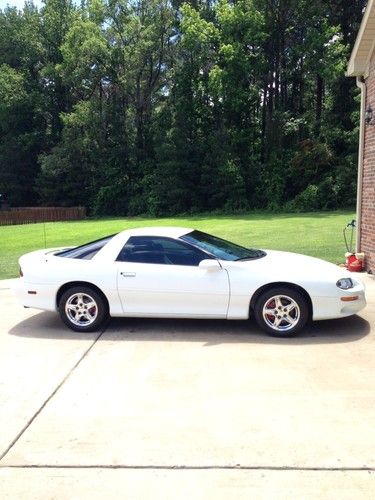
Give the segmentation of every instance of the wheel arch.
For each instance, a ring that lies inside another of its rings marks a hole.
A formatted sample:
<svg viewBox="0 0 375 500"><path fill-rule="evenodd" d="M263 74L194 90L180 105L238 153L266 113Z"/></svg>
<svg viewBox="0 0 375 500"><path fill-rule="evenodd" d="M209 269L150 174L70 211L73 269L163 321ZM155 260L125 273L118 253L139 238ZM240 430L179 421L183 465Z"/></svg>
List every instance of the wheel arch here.
<svg viewBox="0 0 375 500"><path fill-rule="evenodd" d="M255 305L258 299L262 293L276 287L283 287L292 289L298 291L306 300L308 307L310 320L313 316L313 307L311 298L308 292L302 287L294 283L286 282L275 282L264 285L255 291L251 298L250 303L249 312L252 316L254 309Z"/></svg>
<svg viewBox="0 0 375 500"><path fill-rule="evenodd" d="M108 313L110 309L109 307L109 303L108 299L103 291L97 286L90 282L82 281L72 281L64 284L58 289L56 296L56 308L58 309L61 298L65 291L71 288L78 286L83 286L91 288L99 294L100 294L103 299L104 299L107 309Z"/></svg>

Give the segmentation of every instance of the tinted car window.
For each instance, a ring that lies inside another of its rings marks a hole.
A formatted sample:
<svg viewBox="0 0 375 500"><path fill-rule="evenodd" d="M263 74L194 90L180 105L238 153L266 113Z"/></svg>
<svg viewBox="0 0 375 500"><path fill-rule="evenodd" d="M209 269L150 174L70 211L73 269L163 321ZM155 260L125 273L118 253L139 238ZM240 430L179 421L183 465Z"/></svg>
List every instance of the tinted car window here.
<svg viewBox="0 0 375 500"><path fill-rule="evenodd" d="M56 256L70 258L90 260L94 256L96 255L98 251L102 249L115 235L115 234L88 243L74 248L61 251L54 254Z"/></svg>
<svg viewBox="0 0 375 500"><path fill-rule="evenodd" d="M192 266L198 266L202 259L212 258L203 252L188 245L182 242L177 242L173 239L167 238L148 236L132 236L128 241L121 251L117 259L118 261L131 262L154 264L179 265Z"/></svg>
<svg viewBox="0 0 375 500"><path fill-rule="evenodd" d="M219 259L230 261L251 260L260 258L266 255L264 251L255 249L247 248L200 231L195 230L181 237L180 239L188 242L195 246L204 250Z"/></svg>

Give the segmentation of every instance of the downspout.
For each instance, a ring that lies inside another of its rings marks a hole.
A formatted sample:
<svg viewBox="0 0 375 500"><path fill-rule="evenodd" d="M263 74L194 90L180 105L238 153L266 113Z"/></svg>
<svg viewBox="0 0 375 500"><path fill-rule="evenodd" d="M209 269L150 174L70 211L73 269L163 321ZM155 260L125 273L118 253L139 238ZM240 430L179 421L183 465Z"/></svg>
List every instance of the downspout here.
<svg viewBox="0 0 375 500"><path fill-rule="evenodd" d="M362 207L362 195L363 175L364 153L365 125L366 96L366 85L363 76L361 76L356 78L356 84L361 90L360 122L359 135L358 165L357 190L356 218L357 222L356 243L356 253L361 252L361 229Z"/></svg>

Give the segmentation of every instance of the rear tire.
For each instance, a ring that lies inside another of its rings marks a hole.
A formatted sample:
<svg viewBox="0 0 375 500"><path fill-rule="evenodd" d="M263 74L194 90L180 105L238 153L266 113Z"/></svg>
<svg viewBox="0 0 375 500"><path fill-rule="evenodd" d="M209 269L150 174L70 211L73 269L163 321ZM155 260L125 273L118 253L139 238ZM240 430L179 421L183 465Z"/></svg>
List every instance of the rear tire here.
<svg viewBox="0 0 375 500"><path fill-rule="evenodd" d="M292 288L284 287L275 287L262 293L256 302L254 309L254 316L259 326L271 336L278 337L292 337L297 335L305 326L309 318L309 310L307 302L304 296L298 291Z"/></svg>
<svg viewBox="0 0 375 500"><path fill-rule="evenodd" d="M60 299L58 308L62 321L71 329L78 332L90 332L97 331L103 324L108 317L108 307L102 295L92 288L87 286L75 286L65 291L62 295Z"/></svg>

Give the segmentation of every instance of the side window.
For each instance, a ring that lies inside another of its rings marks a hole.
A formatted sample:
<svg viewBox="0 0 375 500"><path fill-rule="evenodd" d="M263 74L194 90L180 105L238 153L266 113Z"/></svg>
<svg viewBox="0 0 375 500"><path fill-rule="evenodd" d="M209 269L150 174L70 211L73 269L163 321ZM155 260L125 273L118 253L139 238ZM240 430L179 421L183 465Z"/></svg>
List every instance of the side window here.
<svg viewBox="0 0 375 500"><path fill-rule="evenodd" d="M101 239L90 242L80 246L70 249L60 251L53 254L56 256L70 258L91 260L115 235L111 235Z"/></svg>
<svg viewBox="0 0 375 500"><path fill-rule="evenodd" d="M130 237L118 256L117 261L157 264L195 266L199 265L200 261L210 257L199 250L191 247L185 243L181 243L169 238L165 238L148 236L134 236Z"/></svg>

